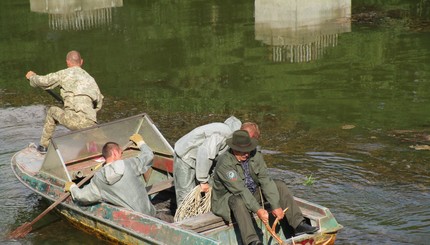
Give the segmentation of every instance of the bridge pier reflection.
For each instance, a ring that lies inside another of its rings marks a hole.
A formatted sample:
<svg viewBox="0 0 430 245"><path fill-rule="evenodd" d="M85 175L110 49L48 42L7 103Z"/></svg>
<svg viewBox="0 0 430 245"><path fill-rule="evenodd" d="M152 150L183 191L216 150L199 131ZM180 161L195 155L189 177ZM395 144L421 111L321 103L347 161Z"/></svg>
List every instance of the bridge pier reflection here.
<svg viewBox="0 0 430 245"><path fill-rule="evenodd" d="M334 47L338 45L338 34L351 31L350 23L351 11L351 0L330 0L306 2L294 0L255 0L255 39L261 41L270 47L271 52L270 57L273 62L284 62L297 63L313 61L322 57L326 48L330 47Z"/></svg>
<svg viewBox="0 0 430 245"><path fill-rule="evenodd" d="M45 13L49 13L49 28L55 30L83 30L112 25L111 24L112 20L112 8L123 6L123 0L82 0L78 1L74 0L30 0L30 9L32 12Z"/></svg>

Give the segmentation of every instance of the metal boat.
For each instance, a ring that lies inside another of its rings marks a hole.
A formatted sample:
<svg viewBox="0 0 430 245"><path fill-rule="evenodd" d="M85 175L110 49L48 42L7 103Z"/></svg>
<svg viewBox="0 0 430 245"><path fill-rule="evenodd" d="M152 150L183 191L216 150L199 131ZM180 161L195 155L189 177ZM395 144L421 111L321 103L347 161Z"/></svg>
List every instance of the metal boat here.
<svg viewBox="0 0 430 245"><path fill-rule="evenodd" d="M150 198L157 208L166 210L166 217L173 215L176 207L173 180L173 148L163 136L147 114L142 114L99 125L79 131L75 131L52 138L48 151L45 155L40 154L33 144L15 154L11 160L11 166L17 178L27 187L51 203L59 199L64 193L64 186L67 181L77 182L97 170L97 166L104 162L101 152L103 145L109 141L117 142L121 146L127 145L130 136L135 133L139 133L154 152L154 156L152 169L146 173L142 179L146 184ZM78 228L94 234L102 240L125 244L242 244L239 232L234 223L227 224L219 217L210 212L176 222L171 219L161 219L103 202L87 206L80 206L69 197L54 208L58 213ZM333 216L329 209L296 197L296 199L305 217L312 225L320 227L316 234L303 234L296 236L285 235L279 228L275 231L282 240L282 244L334 244L337 233L342 227ZM256 218L255 223L260 229L260 235L265 244L278 244L260 220ZM128 147L123 154L124 158L135 156L139 153L139 149L135 147Z"/></svg>

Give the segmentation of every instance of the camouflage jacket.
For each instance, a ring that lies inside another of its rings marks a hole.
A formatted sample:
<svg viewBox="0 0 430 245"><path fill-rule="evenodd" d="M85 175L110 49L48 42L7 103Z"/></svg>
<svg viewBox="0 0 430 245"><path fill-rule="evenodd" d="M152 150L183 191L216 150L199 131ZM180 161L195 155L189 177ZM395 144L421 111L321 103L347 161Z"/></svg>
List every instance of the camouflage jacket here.
<svg viewBox="0 0 430 245"><path fill-rule="evenodd" d="M98 86L93 77L80 67L75 66L42 76L36 74L29 79L31 87L40 87L45 90L52 89L59 86L61 95L64 101L64 109L67 110L84 113L87 118L97 123L96 114L101 108L103 103L103 96L100 91Z"/></svg>

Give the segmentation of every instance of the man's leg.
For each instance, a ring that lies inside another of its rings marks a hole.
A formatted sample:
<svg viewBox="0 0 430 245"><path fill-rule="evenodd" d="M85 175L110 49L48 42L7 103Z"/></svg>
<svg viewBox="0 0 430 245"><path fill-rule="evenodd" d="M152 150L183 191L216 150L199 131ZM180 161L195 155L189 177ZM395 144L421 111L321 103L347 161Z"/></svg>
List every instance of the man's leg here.
<svg viewBox="0 0 430 245"><path fill-rule="evenodd" d="M51 138L56 128L56 124L60 124L66 127L71 130L76 130L86 128L97 124L91 120L87 119L83 114L72 112L74 111L65 111L58 107L54 106L50 107L47 113L43 130L40 142L40 145L46 148L49 144Z"/></svg>
<svg viewBox="0 0 430 245"><path fill-rule="evenodd" d="M96 122L93 121L85 117L85 114L81 113L77 113L73 111L67 110L66 110L63 118L59 118L58 123L66 127L71 130L77 130L87 128L96 125Z"/></svg>
<svg viewBox="0 0 430 245"><path fill-rule="evenodd" d="M56 123L64 120L65 113L64 110L58 107L53 106L48 109L47 114L45 119L45 123L43 128L42 135L40 141L40 145L46 148L48 147L51 138L56 127Z"/></svg>
<svg viewBox="0 0 430 245"><path fill-rule="evenodd" d="M239 228L243 244L247 245L255 241L259 241L259 238L254 227L253 222L250 211L246 207L242 197L237 195L234 195L229 198L228 204L236 221Z"/></svg>
<svg viewBox="0 0 430 245"><path fill-rule="evenodd" d="M179 206L187 194L192 191L195 186L196 186L195 175L195 169L192 168L184 161L175 154L174 163L174 169L173 173L175 188L177 206L180 207Z"/></svg>
<svg viewBox="0 0 430 245"><path fill-rule="evenodd" d="M289 224L294 228L296 228L304 219L303 215L291 192L287 186L284 182L279 180L274 180L275 183L279 192L280 198L280 204L283 210L284 209L288 207L287 213L286 211L285 215Z"/></svg>
<svg viewBox="0 0 430 245"><path fill-rule="evenodd" d="M289 207L285 215L287 219L289 225L293 227L296 234L302 233L306 233L311 234L317 231L318 229L317 227L313 227L306 223L303 215L301 211L292 194L287 186L283 181L275 180L276 185L280 195L280 204L283 209Z"/></svg>

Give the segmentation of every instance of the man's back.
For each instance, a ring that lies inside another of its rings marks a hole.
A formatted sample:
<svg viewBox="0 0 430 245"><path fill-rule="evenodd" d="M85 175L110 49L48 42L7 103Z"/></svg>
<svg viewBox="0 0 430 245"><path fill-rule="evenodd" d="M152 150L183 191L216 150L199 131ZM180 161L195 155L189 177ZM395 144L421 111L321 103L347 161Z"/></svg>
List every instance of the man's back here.
<svg viewBox="0 0 430 245"><path fill-rule="evenodd" d="M59 84L61 87L61 94L64 99L64 107L67 111L67 109L72 110L75 112L81 112L85 114L87 118L97 122L96 116L96 112L101 108L102 104L103 97L96 82L93 77L89 75L86 71L79 67L71 67L58 72L58 76Z"/></svg>
<svg viewBox="0 0 430 245"><path fill-rule="evenodd" d="M190 152L191 157L195 157L195 149L201 145L209 138L214 135L218 135L220 137L213 137L218 142L212 142L208 145L214 146L221 143L223 144L219 147L223 147L224 143L223 141L232 134L235 130L239 129L241 125L241 121L232 115L231 117L227 118L223 123L219 122L210 123L205 125L200 126L194 129L182 137L176 142L174 147L177 155L181 157L185 156L185 155Z"/></svg>
<svg viewBox="0 0 430 245"><path fill-rule="evenodd" d="M135 165L132 161L132 159L127 159L123 160L119 160L104 168L94 176L94 182L99 189L102 199L107 202L111 203L115 205L124 207L143 213L151 215L155 215L155 209L149 200L147 192L144 184L141 175L136 175L137 170Z"/></svg>
<svg viewBox="0 0 430 245"><path fill-rule="evenodd" d="M141 142L139 147L141 151L137 157L128 158L124 160L117 158L112 161L105 160L110 162L94 175L90 183L81 189L75 186L70 187L70 189L73 199L84 204L90 204L102 201L107 202L146 214L151 215L155 215L156 211L149 198L143 181L142 176L152 165L153 153L150 147ZM119 156L118 150L111 150L115 156ZM105 144L104 148L108 145L115 144L118 149L118 144L112 142ZM112 158L112 155L107 158Z"/></svg>
<svg viewBox="0 0 430 245"><path fill-rule="evenodd" d="M232 131L226 124L217 122L216 123L212 123L200 126L194 129L190 132L178 140L175 145L175 151L178 155L182 157L190 151L200 146L206 139L215 134L222 136L220 138L224 139L228 136L231 135Z"/></svg>

